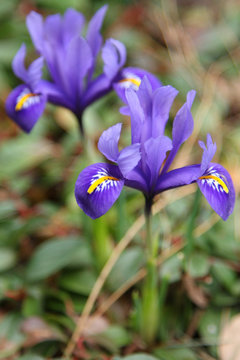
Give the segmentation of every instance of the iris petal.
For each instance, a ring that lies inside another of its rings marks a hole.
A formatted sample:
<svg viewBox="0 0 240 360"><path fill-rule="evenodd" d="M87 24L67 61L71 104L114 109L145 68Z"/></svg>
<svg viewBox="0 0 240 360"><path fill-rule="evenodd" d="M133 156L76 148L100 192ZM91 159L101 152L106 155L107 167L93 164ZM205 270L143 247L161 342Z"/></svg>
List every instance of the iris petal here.
<svg viewBox="0 0 240 360"><path fill-rule="evenodd" d="M120 80L119 80L114 84L114 88L117 94L121 99L124 103L127 103L125 92L126 89L131 88L136 91L137 91L141 83L141 82L145 75L148 79L151 85L153 91L159 87L161 86L161 82L153 75L147 71L139 68L131 67L126 67L128 68L124 68L121 72Z"/></svg>
<svg viewBox="0 0 240 360"><path fill-rule="evenodd" d="M119 153L118 148L118 144L121 132L122 124L118 123L104 131L99 139L98 146L99 151L109 160L115 162L117 162L118 155Z"/></svg>
<svg viewBox="0 0 240 360"><path fill-rule="evenodd" d="M96 57L100 49L102 42L102 37L100 33L100 31L105 14L107 9L107 5L105 5L97 11L89 23L86 38L89 45L92 51L94 57Z"/></svg>
<svg viewBox="0 0 240 360"><path fill-rule="evenodd" d="M107 77L112 80L118 73L120 69L124 64L126 60L126 49L124 45L119 41L112 39L108 39L105 44L102 51L102 56L104 64L104 72Z"/></svg>
<svg viewBox="0 0 240 360"><path fill-rule="evenodd" d="M33 43L38 51L41 53L42 52L44 39L43 38L43 20L42 16L38 13L34 11L31 11L29 15L27 16L26 23L28 30L32 39Z"/></svg>
<svg viewBox="0 0 240 360"><path fill-rule="evenodd" d="M109 164L99 163L97 164L91 165L83 170L79 175L76 183L75 190L75 196L78 204L81 209L89 216L94 219L98 218L107 212L118 198L124 185L124 181L120 172L117 166Z"/></svg>
<svg viewBox="0 0 240 360"><path fill-rule="evenodd" d="M15 75L19 78L24 82L27 82L28 75L24 64L26 53L26 45L24 44L22 44L20 48L16 54L12 62L12 67Z"/></svg>
<svg viewBox="0 0 240 360"><path fill-rule="evenodd" d="M172 148L172 141L166 136L160 136L156 138L150 138L144 143L144 147L146 155L146 164L147 164L151 174L151 178L149 182L150 187L156 183L159 173L161 167L163 162L165 159L167 151L171 150Z"/></svg>
<svg viewBox="0 0 240 360"><path fill-rule="evenodd" d="M182 106L176 115L173 124L172 136L173 148L170 153L162 171L164 174L169 168L180 147L189 137L192 133L194 124L191 112L191 107L196 93L193 89L187 93L187 99L186 103Z"/></svg>
<svg viewBox="0 0 240 360"><path fill-rule="evenodd" d="M33 94L30 90L26 85L20 85L11 92L8 97L6 103L6 109L8 116L12 118L25 132L29 133L39 118L42 114L44 110L46 102L46 96L39 94Z"/></svg>
<svg viewBox="0 0 240 360"><path fill-rule="evenodd" d="M117 162L118 165L120 170L124 177L128 178L128 174L136 167L139 162L141 158L140 149L140 144L136 143L135 143L121 150L118 157Z"/></svg>
<svg viewBox="0 0 240 360"><path fill-rule="evenodd" d="M227 219L232 212L234 207L235 197L235 193L232 181L230 176L226 169L220 165L211 162L209 166L203 175L197 180L197 182L201 191L211 206L223 220L227 220Z"/></svg>
<svg viewBox="0 0 240 360"><path fill-rule="evenodd" d="M67 9L64 15L62 25L63 29L62 33L63 41L64 45L67 46L73 38L78 37L84 25L85 20L83 15L77 11L71 8Z"/></svg>
<svg viewBox="0 0 240 360"><path fill-rule="evenodd" d="M178 93L178 91L174 88L172 86L168 85L169 86L163 86L156 90L153 96L153 100L152 129L152 136L156 138L156 133L159 136L164 134L165 127L168 120L169 116L170 109L175 98Z"/></svg>

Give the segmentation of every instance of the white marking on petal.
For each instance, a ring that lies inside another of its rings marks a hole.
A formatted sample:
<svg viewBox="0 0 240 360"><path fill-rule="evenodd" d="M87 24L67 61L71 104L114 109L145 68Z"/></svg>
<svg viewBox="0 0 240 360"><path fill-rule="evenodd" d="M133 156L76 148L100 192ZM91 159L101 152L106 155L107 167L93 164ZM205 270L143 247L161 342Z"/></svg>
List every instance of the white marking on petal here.
<svg viewBox="0 0 240 360"><path fill-rule="evenodd" d="M16 111L17 111L29 108L31 106L40 102L41 98L40 99L40 95L34 94L28 88L24 88L23 90L18 96L16 100L16 108L15 106Z"/></svg>

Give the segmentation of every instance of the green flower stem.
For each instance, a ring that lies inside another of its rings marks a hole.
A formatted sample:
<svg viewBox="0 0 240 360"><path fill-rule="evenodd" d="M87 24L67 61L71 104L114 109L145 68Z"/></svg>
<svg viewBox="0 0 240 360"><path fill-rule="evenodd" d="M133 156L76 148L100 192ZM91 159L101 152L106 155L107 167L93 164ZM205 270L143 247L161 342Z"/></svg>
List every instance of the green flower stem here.
<svg viewBox="0 0 240 360"><path fill-rule="evenodd" d="M141 334L143 339L148 345L152 343L156 337L157 330L158 326L158 288L157 284L158 280L157 271L156 253L154 244L152 236L151 225L151 215L152 199L146 198L145 201L146 234L146 246L147 274L144 281L142 293L142 303L141 326Z"/></svg>
<svg viewBox="0 0 240 360"><path fill-rule="evenodd" d="M80 113L79 115L76 115L79 127L79 130L82 143L84 144L85 140L86 140L84 128L83 123L83 117L82 115L84 114Z"/></svg>

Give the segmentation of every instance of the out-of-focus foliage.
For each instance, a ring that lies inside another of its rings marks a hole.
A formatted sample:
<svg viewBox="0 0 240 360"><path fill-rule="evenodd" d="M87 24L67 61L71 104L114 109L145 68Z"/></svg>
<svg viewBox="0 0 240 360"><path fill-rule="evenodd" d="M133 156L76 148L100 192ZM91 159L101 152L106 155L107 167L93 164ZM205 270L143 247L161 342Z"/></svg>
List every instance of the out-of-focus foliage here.
<svg viewBox="0 0 240 360"><path fill-rule="evenodd" d="M108 257L129 228L142 213L143 199L139 192L125 189L112 209L99 221L92 221L77 207L74 196L74 186L78 173L91 162L102 159L96 146L100 133L109 126L121 121L125 124L120 146L129 144L130 135L129 120L117 111L121 105L115 94L111 94L88 109L84 118L89 140L88 150L83 148L75 120L71 114L65 110L49 106L47 110L30 135L23 134L5 114L4 103L9 91L19 83L11 71L11 60L22 42L27 43L29 63L35 56L25 24L25 17L33 9L45 15L58 12L62 13L70 6L84 13L88 20L105 1L61 0L9 0L0 2L0 284L0 359L40 360L48 358L60 358L74 327L75 320L82 310L105 260L106 246ZM181 249L159 266L160 291L159 296L160 312L158 338L151 348L146 349L137 332L139 321L139 298L140 280L115 301L111 307L101 311L110 295L120 289L144 267L143 243L144 227L133 239L130 245L121 255L98 298L94 310L96 317L87 326L77 344L74 359L169 360L228 359L219 354L220 336L229 320L240 312L240 252L239 197L234 212L226 223L217 217L202 197L196 217L190 217L196 198L194 191L181 199L174 201L175 193L167 194L170 204L154 216L153 223L154 234L159 243L159 253L176 245ZM186 94L192 87L198 91L193 110L195 129L193 135L183 147L175 162L177 166L199 162L201 153L196 140L204 140L207 132L211 133L218 146L216 157L231 172L238 196L239 191L240 135L240 5L239 1L198 1L190 0L134 1L108 1L109 6L103 29L103 37L113 37L125 43L128 51L128 65L142 67L156 74L163 83L175 86L180 93L173 107L173 115L183 102Z"/></svg>

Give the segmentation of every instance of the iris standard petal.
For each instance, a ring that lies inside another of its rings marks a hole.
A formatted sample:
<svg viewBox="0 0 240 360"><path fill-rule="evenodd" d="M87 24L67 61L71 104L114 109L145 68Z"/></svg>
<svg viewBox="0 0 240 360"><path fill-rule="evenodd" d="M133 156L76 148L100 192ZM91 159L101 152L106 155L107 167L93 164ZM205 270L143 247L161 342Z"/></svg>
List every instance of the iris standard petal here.
<svg viewBox="0 0 240 360"><path fill-rule="evenodd" d="M75 190L75 196L78 204L81 209L89 216L94 219L98 218L107 212L118 198L124 185L124 181L120 172L117 166L109 164L99 163L97 164L91 165L83 170L79 175L76 183Z"/></svg>
<svg viewBox="0 0 240 360"><path fill-rule="evenodd" d="M64 46L65 48L69 44L72 39L79 36L81 32L84 25L85 20L83 15L77 11L71 8L67 9L64 15L62 25L62 38Z"/></svg>
<svg viewBox="0 0 240 360"><path fill-rule="evenodd" d="M29 133L39 118L42 114L44 110L46 102L46 95L33 94L27 86L22 84L13 90L9 95L6 101L6 111L9 117L13 119L25 132Z"/></svg>
<svg viewBox="0 0 240 360"><path fill-rule="evenodd" d="M132 143L137 143L141 142L142 128L144 121L144 113L143 111L137 95L135 91L130 88L126 90L126 98L129 106L131 118Z"/></svg>
<svg viewBox="0 0 240 360"><path fill-rule="evenodd" d="M203 152L201 165L201 169L203 173L205 172L215 153L217 148L216 143L213 143L212 139L210 135L211 134L207 134L207 146L203 143L205 142L199 141L200 148L201 147L203 150Z"/></svg>
<svg viewBox="0 0 240 360"><path fill-rule="evenodd" d="M124 64L126 60L126 49L124 45L121 42L114 39L108 39L105 44L102 50L102 57L104 64L104 72L109 79L114 79L118 73L121 68Z"/></svg>
<svg viewBox="0 0 240 360"><path fill-rule="evenodd" d="M172 149L172 143L171 139L166 136L160 136L156 138L150 138L144 143L145 155L145 160L148 167L150 171L151 176L150 183L149 182L150 187L155 186L159 173L159 172L164 160L165 160L167 151L168 151Z"/></svg>
<svg viewBox="0 0 240 360"><path fill-rule="evenodd" d="M68 51L66 55L65 64L62 64L65 70L65 74L64 76L66 79L65 83L68 84L68 89L69 97L75 98L76 106L80 105L81 99L81 95L83 91L83 80L92 65L93 60L91 51L89 46L87 42L84 38L80 37L75 37L71 42L69 46ZM79 104L76 103L79 102Z"/></svg>
<svg viewBox="0 0 240 360"><path fill-rule="evenodd" d="M207 200L210 205L223 220L227 220L227 219L232 212L234 207L235 199L235 192L233 184L230 176L226 169L220 165L215 163L210 163L209 166L203 175L200 176L197 182L201 191Z"/></svg>
<svg viewBox="0 0 240 360"><path fill-rule="evenodd" d="M98 143L98 148L101 153L109 160L115 162L117 162L118 157L119 153L118 148L118 144L121 132L122 124L118 123L104 131L100 137Z"/></svg>
<svg viewBox="0 0 240 360"><path fill-rule="evenodd" d="M27 82L34 92L38 84L41 79L42 75L42 68L44 64L44 60L43 57L40 57L38 58L32 62L27 71Z"/></svg>
<svg viewBox="0 0 240 360"><path fill-rule="evenodd" d="M26 45L24 44L22 44L20 48L16 54L12 62L12 67L15 75L19 78L24 82L27 82L28 77L28 73L25 67L24 60L25 62L26 50Z"/></svg>
<svg viewBox="0 0 240 360"><path fill-rule="evenodd" d="M140 144L136 143L127 147L126 147L120 151L117 161L117 163L121 172L125 178L127 178L130 172L136 167L139 162L141 158L140 149Z"/></svg>
<svg viewBox="0 0 240 360"><path fill-rule="evenodd" d="M43 40L44 42L43 36L44 38L43 29L43 19L41 15L34 11L31 11L29 15L27 16L26 20L26 24L31 37L33 43L36 49L41 53L42 53L43 47Z"/></svg>
<svg viewBox="0 0 240 360"><path fill-rule="evenodd" d="M144 114L144 120L142 129L141 142L144 143L147 139L152 137L152 88L150 83L147 77L145 75L142 80L138 90L136 93L143 112ZM157 136L156 133L155 136Z"/></svg>
<svg viewBox="0 0 240 360"><path fill-rule="evenodd" d="M93 57L96 57L100 49L102 42L102 37L100 33L100 28L101 30L103 20L108 6L106 5L105 5L97 11L89 23L86 38L89 45L92 51Z"/></svg>
<svg viewBox="0 0 240 360"><path fill-rule="evenodd" d="M62 41L62 19L60 14L53 14L55 15L51 15L47 16L44 25L44 31L45 41L49 42L52 46L60 45Z"/></svg>
<svg viewBox="0 0 240 360"><path fill-rule="evenodd" d="M192 133L194 124L193 119L191 112L191 107L196 93L193 89L187 93L187 100L186 102L177 113L173 123L172 138L173 144L173 148L170 153L162 171L164 173L167 171L179 149L183 142L185 142Z"/></svg>
<svg viewBox="0 0 240 360"><path fill-rule="evenodd" d="M153 97L152 123L152 137L156 136L155 134L159 135L163 135L165 130L165 127L169 117L169 113L173 102L178 92L176 89L169 85L170 86L163 86L159 88L154 92Z"/></svg>

